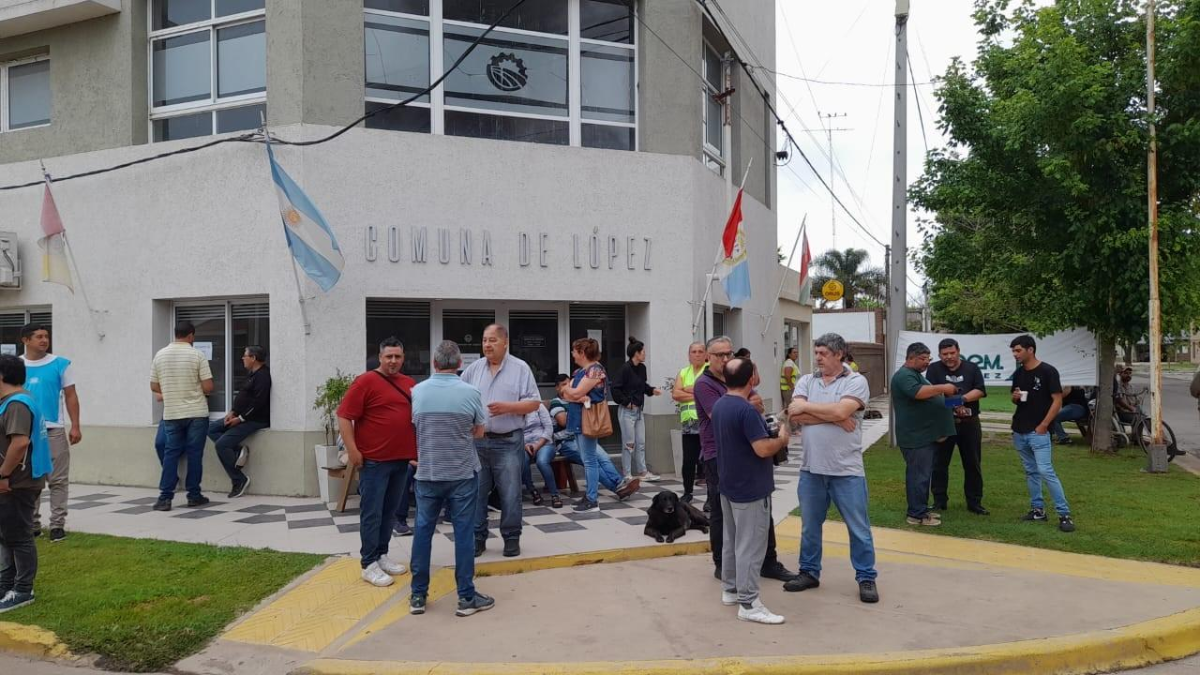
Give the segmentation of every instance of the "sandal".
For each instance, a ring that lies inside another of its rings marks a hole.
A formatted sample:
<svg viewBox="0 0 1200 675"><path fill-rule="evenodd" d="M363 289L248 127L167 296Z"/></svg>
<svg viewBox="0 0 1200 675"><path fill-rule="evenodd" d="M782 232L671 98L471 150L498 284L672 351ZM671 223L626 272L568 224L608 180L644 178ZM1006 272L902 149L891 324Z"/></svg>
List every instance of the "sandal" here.
<svg viewBox="0 0 1200 675"><path fill-rule="evenodd" d="M556 509L563 508L563 502L558 494L552 494L551 497L551 506Z"/></svg>
<svg viewBox="0 0 1200 675"><path fill-rule="evenodd" d="M535 506L541 506L544 500L542 496L539 491L534 490L532 493L532 504Z"/></svg>

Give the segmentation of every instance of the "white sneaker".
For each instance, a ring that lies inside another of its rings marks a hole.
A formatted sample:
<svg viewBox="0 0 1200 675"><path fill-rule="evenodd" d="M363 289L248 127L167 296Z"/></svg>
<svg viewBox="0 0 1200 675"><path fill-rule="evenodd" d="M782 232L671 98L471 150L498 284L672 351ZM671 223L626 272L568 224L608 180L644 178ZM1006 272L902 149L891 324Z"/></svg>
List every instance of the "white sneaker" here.
<svg viewBox="0 0 1200 675"><path fill-rule="evenodd" d="M375 586L380 587L386 587L392 585L394 582L393 578L382 570L377 562L373 563L362 571L362 579Z"/></svg>
<svg viewBox="0 0 1200 675"><path fill-rule="evenodd" d="M378 560L377 564L382 571L387 574L393 576L397 576L405 574L407 570L406 566L401 563L393 561L385 555Z"/></svg>
<svg viewBox="0 0 1200 675"><path fill-rule="evenodd" d="M722 604L726 606L733 606L738 604L737 599L737 593L728 591L722 591Z"/></svg>
<svg viewBox="0 0 1200 675"><path fill-rule="evenodd" d="M784 624L785 617L773 613L757 598L748 609L742 606L739 609L737 618L740 620L770 625Z"/></svg>
<svg viewBox="0 0 1200 675"><path fill-rule="evenodd" d="M641 476L641 480L646 482L650 482L652 483L661 481L661 476L648 471Z"/></svg>

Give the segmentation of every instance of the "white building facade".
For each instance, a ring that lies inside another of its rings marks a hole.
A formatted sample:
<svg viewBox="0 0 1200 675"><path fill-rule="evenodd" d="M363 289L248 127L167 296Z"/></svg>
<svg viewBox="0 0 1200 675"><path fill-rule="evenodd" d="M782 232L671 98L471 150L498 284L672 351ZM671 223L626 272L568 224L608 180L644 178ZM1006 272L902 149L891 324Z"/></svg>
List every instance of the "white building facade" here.
<svg viewBox="0 0 1200 675"><path fill-rule="evenodd" d="M713 289L714 321L696 334L728 333L767 369L777 369L787 339L802 332L771 316L778 284L773 123L754 84L726 57L748 49L773 67L774 3L769 0L728 3L729 17L712 21L694 0L656 0L634 5L608 0L542 0L527 2L436 89L405 108L376 117L325 144L275 147L276 157L331 223L347 263L340 282L327 294L292 268L262 143L236 142L55 184L54 193L77 263L76 291L40 281L40 186L0 191L0 230L12 232L21 279L0 291L0 345L20 352L19 326L30 320L52 324L53 351L73 359L81 399L84 440L72 453L73 481L155 486L159 474L151 442L161 413L148 388L150 358L170 340L173 322L190 318L215 375L211 414L224 414L243 380L240 351L251 343L267 347L273 379L272 428L251 438L253 491L267 494L312 495L318 491L313 446L324 441L323 422L311 406L317 387L336 372L361 372L382 338L395 334L406 345L406 372L419 379L429 376L431 348L444 338L457 341L466 355L477 354L484 326L495 321L509 326L512 352L526 360L548 396L556 373L571 371L569 344L575 337L599 337L610 370L621 364L629 335L646 342L651 382L660 387L682 367L728 209L730 186L752 162L744 206L754 296L745 307L730 310L718 283ZM273 136L290 141L318 139L378 107L421 92L510 4L441 0L213 0L212 4L166 0L78 3L104 15L79 22L48 1L27 3L22 17L0 13L0 63L18 71L1 104L20 108L19 119L45 123L0 131L0 187L39 180L39 159L56 178L121 164L257 128L264 113ZM673 471L668 431L678 423L668 396L649 402L649 461L656 470ZM205 489L224 490L228 483L212 451L206 454ZM759 72L756 81L771 94L770 74ZM24 63L49 64L25 73Z"/></svg>

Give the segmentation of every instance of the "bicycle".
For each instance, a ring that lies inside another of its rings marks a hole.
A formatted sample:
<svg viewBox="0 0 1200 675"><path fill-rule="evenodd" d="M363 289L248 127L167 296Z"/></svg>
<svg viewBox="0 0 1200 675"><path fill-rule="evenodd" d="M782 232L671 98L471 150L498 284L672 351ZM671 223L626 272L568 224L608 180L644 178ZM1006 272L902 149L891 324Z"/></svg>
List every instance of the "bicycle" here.
<svg viewBox="0 0 1200 675"><path fill-rule="evenodd" d="M1144 413L1143 402L1150 390L1143 389L1139 392L1126 395L1125 399L1132 404L1134 412L1126 412L1132 419L1123 419L1115 406L1112 414L1111 429L1113 436L1113 445L1118 448L1136 443L1147 455L1154 442L1154 430L1153 421ZM1164 420L1163 425L1164 440L1168 451L1168 462L1173 461L1175 457L1184 453L1179 451L1175 435L1170 426ZM1088 402L1093 424L1095 415L1095 400Z"/></svg>

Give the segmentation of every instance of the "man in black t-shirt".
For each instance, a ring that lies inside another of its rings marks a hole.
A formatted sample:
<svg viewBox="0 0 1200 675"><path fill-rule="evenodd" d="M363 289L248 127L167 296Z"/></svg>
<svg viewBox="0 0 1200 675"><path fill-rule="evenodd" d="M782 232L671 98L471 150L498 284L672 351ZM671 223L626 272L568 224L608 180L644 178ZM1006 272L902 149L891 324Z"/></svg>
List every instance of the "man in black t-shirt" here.
<svg viewBox="0 0 1200 675"><path fill-rule="evenodd" d="M981 447L982 435L979 417L980 407L978 401L987 395L986 386L982 372L976 364L962 359L959 345L954 339L946 338L939 343L939 361L929 365L925 378L932 384L955 384L959 401L948 401L956 404L953 409L956 434L940 443L935 454L931 484L935 511L947 510L949 469L955 447L958 447L964 474L964 493L968 511L981 515L989 515L989 511L982 506L983 484L981 465Z"/></svg>
<svg viewBox="0 0 1200 675"><path fill-rule="evenodd" d="M1026 521L1047 521L1042 494L1041 482L1046 483L1059 518L1059 530L1071 533L1075 528L1062 485L1052 466L1052 444L1049 430L1062 406L1062 389L1058 372L1055 368L1036 359L1036 341L1030 335L1021 335L1011 342L1012 353L1019 366L1012 379L1012 400L1017 405L1012 421L1013 441L1024 466L1032 508L1022 519Z"/></svg>

